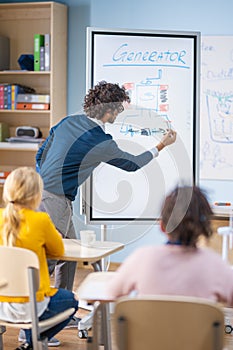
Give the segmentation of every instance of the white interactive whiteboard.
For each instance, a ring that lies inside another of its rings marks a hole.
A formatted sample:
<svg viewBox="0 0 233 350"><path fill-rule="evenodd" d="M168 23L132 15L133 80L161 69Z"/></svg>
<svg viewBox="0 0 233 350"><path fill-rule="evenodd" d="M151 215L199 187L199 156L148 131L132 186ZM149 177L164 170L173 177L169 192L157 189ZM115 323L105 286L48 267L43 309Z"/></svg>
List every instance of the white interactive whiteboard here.
<svg viewBox="0 0 233 350"><path fill-rule="evenodd" d="M153 221L160 216L161 204L168 192L178 184L192 184L197 173L198 155L197 145L198 133L197 135L199 115L200 32L132 31L92 28L87 29L87 90L98 82L103 80L124 85L129 92L131 99L131 106L121 113L113 125L106 125L106 132L111 134L122 149L134 154L138 154L153 147L158 143L166 129L171 128L175 129L178 134L177 142L160 153L159 157L153 160L145 167L134 173L129 173L106 164L101 164L94 172L88 182L86 187L87 221L93 223L117 223L135 220L144 222Z"/></svg>
<svg viewBox="0 0 233 350"><path fill-rule="evenodd" d="M233 36L203 36L201 42L201 89L200 148L200 184L208 190L211 203L217 202L226 203L231 203L232 207L228 206L214 207L216 214L227 213L233 208Z"/></svg>

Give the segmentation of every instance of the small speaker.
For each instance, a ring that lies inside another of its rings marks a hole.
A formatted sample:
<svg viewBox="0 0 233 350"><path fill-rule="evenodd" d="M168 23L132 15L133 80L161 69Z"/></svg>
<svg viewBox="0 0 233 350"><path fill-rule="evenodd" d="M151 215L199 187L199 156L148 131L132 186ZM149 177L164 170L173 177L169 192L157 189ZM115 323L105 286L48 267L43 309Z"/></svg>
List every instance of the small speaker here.
<svg viewBox="0 0 233 350"><path fill-rule="evenodd" d="M42 137L42 134L39 128L35 127L26 126L16 127L16 136L19 137L28 136L26 137L38 138Z"/></svg>

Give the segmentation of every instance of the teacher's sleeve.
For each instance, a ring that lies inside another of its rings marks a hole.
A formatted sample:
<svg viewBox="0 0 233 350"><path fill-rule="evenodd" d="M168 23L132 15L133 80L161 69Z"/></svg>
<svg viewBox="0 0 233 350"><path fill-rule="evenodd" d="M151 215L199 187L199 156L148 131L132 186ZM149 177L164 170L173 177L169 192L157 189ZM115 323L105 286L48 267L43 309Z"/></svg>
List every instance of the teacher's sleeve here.
<svg viewBox="0 0 233 350"><path fill-rule="evenodd" d="M104 153L103 158L104 156L104 161L109 164L116 167L129 172L133 172L136 171L144 166L150 162L154 157L152 152L150 151L146 151L136 155L126 152L120 149L117 144L114 140L109 140L105 142L104 143L104 147L103 151Z"/></svg>

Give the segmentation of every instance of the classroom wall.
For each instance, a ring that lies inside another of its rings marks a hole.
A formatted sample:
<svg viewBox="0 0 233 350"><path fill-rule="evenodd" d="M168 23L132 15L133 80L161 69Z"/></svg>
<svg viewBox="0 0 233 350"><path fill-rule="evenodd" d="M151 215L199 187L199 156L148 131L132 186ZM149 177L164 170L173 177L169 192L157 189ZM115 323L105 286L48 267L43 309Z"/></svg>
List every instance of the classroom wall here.
<svg viewBox="0 0 233 350"><path fill-rule="evenodd" d="M233 29L232 22L233 4L233 0L194 0L178 0L180 1L168 0L163 2L156 0L146 0L142 1L136 0L120 0L116 1L110 0L66 0L58 2L67 4L69 9L68 14L69 18L68 31L68 89L67 93L68 107L68 114L74 113L80 110L82 106L83 97L85 93L85 71L86 27L89 26L107 28L118 28L135 29L199 31L204 35L233 35ZM111 257L113 262L120 262L137 247L146 244L159 244L163 242L164 238L159 229L159 225L151 225L151 226L131 224L111 227L107 227L107 238L112 240L125 242L127 248ZM78 197L74 204L74 220L78 235L79 230L85 227L84 219L79 213L79 201ZM95 229L100 238L100 227L90 227ZM17 0L8 2L22 2ZM0 2L7 2L0 0Z"/></svg>

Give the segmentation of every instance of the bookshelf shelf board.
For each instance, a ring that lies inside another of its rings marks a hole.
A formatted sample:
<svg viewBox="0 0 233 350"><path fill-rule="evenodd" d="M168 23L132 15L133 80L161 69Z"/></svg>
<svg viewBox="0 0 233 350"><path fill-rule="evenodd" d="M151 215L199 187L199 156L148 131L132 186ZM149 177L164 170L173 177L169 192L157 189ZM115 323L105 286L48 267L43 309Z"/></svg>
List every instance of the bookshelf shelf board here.
<svg viewBox="0 0 233 350"><path fill-rule="evenodd" d="M14 151L37 151L39 148L40 144L36 143L18 143L0 142L0 151L2 150L7 151L5 150Z"/></svg>
<svg viewBox="0 0 233 350"><path fill-rule="evenodd" d="M14 114L18 113L21 114L19 113L30 114L34 113L45 114L49 114L50 112L50 110L33 109L29 110L24 109L20 110L19 109L15 110L9 109L10 110L4 109L2 109L1 108L0 113L14 113Z"/></svg>
<svg viewBox="0 0 233 350"><path fill-rule="evenodd" d="M7 71L0 71L0 75L49 75L50 73L50 71L35 71L19 70L11 70Z"/></svg>

